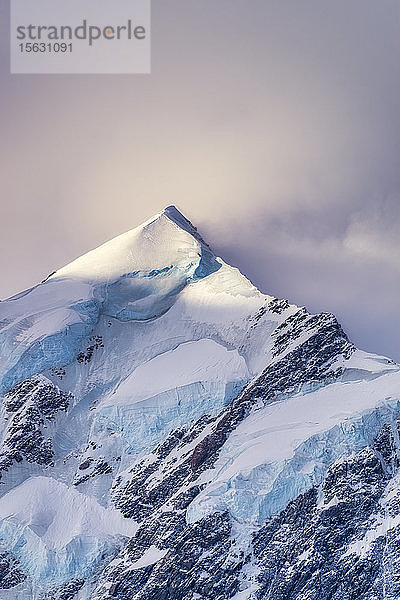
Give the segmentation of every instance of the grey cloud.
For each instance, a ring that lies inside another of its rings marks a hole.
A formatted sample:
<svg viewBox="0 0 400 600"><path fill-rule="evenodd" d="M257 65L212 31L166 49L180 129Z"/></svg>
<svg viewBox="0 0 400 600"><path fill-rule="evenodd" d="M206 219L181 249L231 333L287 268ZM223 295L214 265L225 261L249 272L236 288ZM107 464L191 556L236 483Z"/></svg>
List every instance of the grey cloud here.
<svg viewBox="0 0 400 600"><path fill-rule="evenodd" d="M298 211L272 220L259 214L252 224L235 229L235 235L210 232L210 236L214 238L217 252L246 272L256 285L264 291L280 297L285 297L314 311L326 310L336 314L355 343L361 348L399 358L400 313L398 309L400 294L400 202L391 199L383 202L376 201L364 206L364 211L351 211L350 207L331 220L324 214L317 214L307 211Z"/></svg>

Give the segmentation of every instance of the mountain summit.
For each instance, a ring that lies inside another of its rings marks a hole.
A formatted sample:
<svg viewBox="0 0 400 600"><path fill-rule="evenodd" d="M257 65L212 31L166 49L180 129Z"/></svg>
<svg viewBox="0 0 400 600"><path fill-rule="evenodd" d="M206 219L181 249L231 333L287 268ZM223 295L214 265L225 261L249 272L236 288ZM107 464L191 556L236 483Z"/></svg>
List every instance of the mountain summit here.
<svg viewBox="0 0 400 600"><path fill-rule="evenodd" d="M260 292L237 270L215 256L192 224L172 205L142 225L100 246L55 272L44 282L0 304L0 386L2 398L0 472L0 595L6 599L117 600L350 600L392 600L400 597L397 549L400 539L399 435L400 367L384 357L369 354L355 348L331 313L311 314L305 308Z"/></svg>
<svg viewBox="0 0 400 600"><path fill-rule="evenodd" d="M51 278L71 277L94 281L108 281L140 271L144 272L164 269L169 266L184 268L199 262L199 258L205 253L210 256L210 250L191 223L173 206L169 206L138 227L119 236L82 256L53 274Z"/></svg>

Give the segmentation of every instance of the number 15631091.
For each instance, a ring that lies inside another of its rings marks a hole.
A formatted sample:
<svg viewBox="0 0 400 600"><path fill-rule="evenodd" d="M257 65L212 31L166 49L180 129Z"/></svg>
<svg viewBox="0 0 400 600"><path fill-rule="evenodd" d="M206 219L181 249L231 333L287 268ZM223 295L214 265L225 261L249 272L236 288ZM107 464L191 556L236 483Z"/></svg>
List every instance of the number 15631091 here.
<svg viewBox="0 0 400 600"><path fill-rule="evenodd" d="M19 44L20 51L28 53L31 52L35 53L42 52L54 52L58 53L59 52L63 53L72 52L73 47L72 43L59 42L49 43L38 43L27 42Z"/></svg>

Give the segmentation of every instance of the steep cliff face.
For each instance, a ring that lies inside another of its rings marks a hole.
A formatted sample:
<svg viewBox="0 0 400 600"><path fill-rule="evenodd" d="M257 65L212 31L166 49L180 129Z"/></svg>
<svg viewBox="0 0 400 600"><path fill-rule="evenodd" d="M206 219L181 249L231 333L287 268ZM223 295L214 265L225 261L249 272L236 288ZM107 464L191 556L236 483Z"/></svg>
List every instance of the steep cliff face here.
<svg viewBox="0 0 400 600"><path fill-rule="evenodd" d="M244 276L215 256L193 226L172 206L143 225L98 248L56 272L43 283L0 304L0 383L2 391L0 469L0 598L154 600L261 600L392 599L400 597L397 551L400 522L399 448L400 369L393 361L355 349L332 314L311 315L306 309L260 293Z"/></svg>

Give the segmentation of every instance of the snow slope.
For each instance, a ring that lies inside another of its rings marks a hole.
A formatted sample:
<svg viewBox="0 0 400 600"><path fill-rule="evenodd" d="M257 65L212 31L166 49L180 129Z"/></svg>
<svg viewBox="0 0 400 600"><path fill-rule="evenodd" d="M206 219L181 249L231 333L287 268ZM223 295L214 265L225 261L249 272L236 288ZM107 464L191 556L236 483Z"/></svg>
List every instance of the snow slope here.
<svg viewBox="0 0 400 600"><path fill-rule="evenodd" d="M164 392L198 382L219 381L225 386L228 382L243 381L249 378L249 373L244 359L238 354L237 350L229 350L210 339L203 339L196 342L188 342L180 345L175 349L164 353L138 366L129 377L122 382L115 393L116 397L108 397L101 405L121 406L141 402ZM157 378L153 377L156 372Z"/></svg>
<svg viewBox="0 0 400 600"><path fill-rule="evenodd" d="M8 550L12 552L19 561L25 572L35 580L45 581L47 585L62 582L69 578L86 576L92 567L110 547L111 539L119 536L132 537L139 527L133 520L123 518L118 511L101 507L93 498L88 497L52 478L40 476L31 478L5 495L0 500L0 540L4 541Z"/></svg>

